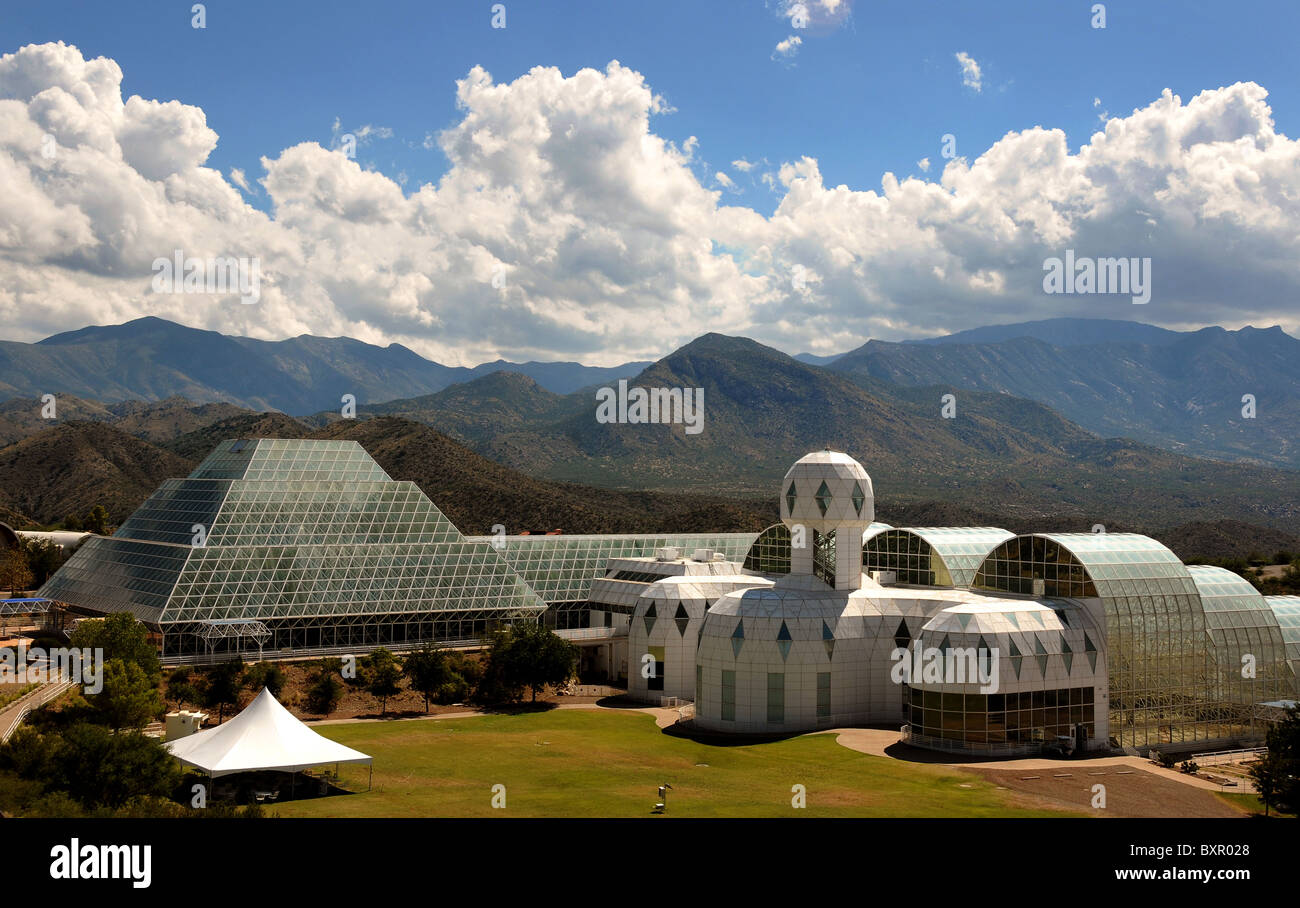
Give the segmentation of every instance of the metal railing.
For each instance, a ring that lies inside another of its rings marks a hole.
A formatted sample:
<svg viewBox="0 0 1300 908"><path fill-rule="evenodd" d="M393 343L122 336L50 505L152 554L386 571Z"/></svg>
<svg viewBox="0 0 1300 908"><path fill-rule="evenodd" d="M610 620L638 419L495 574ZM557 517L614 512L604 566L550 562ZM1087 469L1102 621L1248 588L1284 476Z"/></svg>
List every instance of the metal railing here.
<svg viewBox="0 0 1300 908"><path fill-rule="evenodd" d="M70 680L61 679L55 682L50 682L25 695L8 708L18 706L18 710L6 727L0 730L0 742L7 742L33 708L40 707L50 702L72 687L76 683Z"/></svg>
<svg viewBox="0 0 1300 908"><path fill-rule="evenodd" d="M1249 758L1261 756L1267 752L1267 747L1243 748L1242 749L1191 754L1190 760L1200 766L1207 766L1241 762Z"/></svg>
<svg viewBox="0 0 1300 908"><path fill-rule="evenodd" d="M973 756L1022 756L1040 754L1043 750L1043 743L1001 744L973 743L951 739L937 738L913 732L909 726L905 725L900 730L900 740L908 744L927 749Z"/></svg>
<svg viewBox="0 0 1300 908"><path fill-rule="evenodd" d="M184 665L205 665L231 661L237 656L245 662L271 661L276 662L298 661L331 656L359 655L383 648L395 653L411 652L425 645L429 640L398 643L379 643L345 646L307 648L299 647L248 649L233 651L165 655L161 657L162 666L169 667ZM482 638L457 638L459 639L434 641L440 648L461 650L466 649L481 649L484 645Z"/></svg>

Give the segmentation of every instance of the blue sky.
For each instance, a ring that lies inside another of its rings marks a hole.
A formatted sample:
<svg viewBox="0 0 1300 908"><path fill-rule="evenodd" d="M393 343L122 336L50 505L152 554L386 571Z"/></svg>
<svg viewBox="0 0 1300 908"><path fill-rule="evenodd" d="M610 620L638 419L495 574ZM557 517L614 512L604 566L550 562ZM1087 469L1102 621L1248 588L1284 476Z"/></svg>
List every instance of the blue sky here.
<svg viewBox="0 0 1300 908"><path fill-rule="evenodd" d="M1248 79L1278 89L1294 81L1294 36L1300 32L1300 3L1187 3L1131 2L1107 3L1107 29L1092 29L1089 2L858 2L846 24L831 31L813 28L791 61L772 60L774 45L794 33L775 2L508 2L505 29L492 29L490 2L277 2L209 2L205 30L193 30L187 2L96 3L58 2L16 5L5 14L4 50L55 39L75 44L88 56L113 57L124 69L123 93L200 106L220 140L209 164L261 177L260 157L305 140L330 145L336 118L345 132L367 125L392 129L392 138L372 138L357 151L362 164L395 177L405 172L408 191L443 174L448 160L423 140L458 120L453 83L478 64L504 83L539 65L556 66L566 75L617 60L641 74L677 111L655 118L654 131L679 143L698 137L699 173L709 175L738 159L779 163L808 155L818 158L826 184L875 189L885 171L922 176L917 160L938 162L942 135L957 136L957 154L978 154L1007 132L1037 125L1065 128L1073 149L1099 128L1098 113L1123 114L1148 103L1166 87L1183 96ZM770 213L779 196L742 178L733 201ZM1280 131L1296 136L1297 97L1274 92L1270 102ZM982 66L982 92L965 87L955 53L966 52ZM266 194L253 192L249 202L266 207Z"/></svg>
<svg viewBox="0 0 1300 908"><path fill-rule="evenodd" d="M751 336L784 349L834 353L872 338L899 339L1056 315L1130 318L1177 328L1300 323L1293 265L1300 228L1300 129L1293 47L1300 3L1109 2L1104 29L1092 28L1093 2L862 2L807 0L813 22L794 28L790 2L505 2L506 29L492 29L493 3L209 3L198 30L188 2L70 3L9 4L0 29L0 98L22 103L6 146L21 190L0 227L20 239L0 245L0 312L16 340L149 314L217 330L270 338L310 333L401 343L448 363L505 357L609 362L659 355L707 330ZM268 278L262 305L207 304L150 289L151 264L183 240L196 255L257 257ZM1153 256L1156 288L1151 304L1136 310L1126 297L1044 297L1041 263L1069 247L1084 255ZM354 162L334 153L344 132L362 136ZM944 135L955 136L957 162L940 156ZM56 139L60 155L41 159L40 138ZM647 338L645 312L656 312L659 331ZM496 270L510 282L482 295ZM468 103L457 106L457 80L467 80ZM97 68L102 56L121 69L116 77Z"/></svg>

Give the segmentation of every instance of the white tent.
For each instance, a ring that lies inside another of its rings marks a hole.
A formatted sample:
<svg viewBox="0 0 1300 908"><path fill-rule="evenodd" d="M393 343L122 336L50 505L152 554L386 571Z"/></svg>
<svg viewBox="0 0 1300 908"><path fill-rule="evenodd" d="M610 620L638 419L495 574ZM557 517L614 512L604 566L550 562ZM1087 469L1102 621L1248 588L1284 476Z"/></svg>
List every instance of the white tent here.
<svg viewBox="0 0 1300 908"><path fill-rule="evenodd" d="M214 778L234 773L261 770L295 771L328 764L371 762L371 757L321 736L292 715L264 687L250 705L226 723L165 744L171 754L185 764L199 768Z"/></svg>

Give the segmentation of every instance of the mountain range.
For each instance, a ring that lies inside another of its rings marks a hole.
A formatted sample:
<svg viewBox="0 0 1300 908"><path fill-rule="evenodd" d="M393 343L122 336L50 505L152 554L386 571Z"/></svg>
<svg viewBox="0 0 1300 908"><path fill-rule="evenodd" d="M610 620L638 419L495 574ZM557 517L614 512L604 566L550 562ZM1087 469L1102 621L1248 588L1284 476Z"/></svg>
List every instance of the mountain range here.
<svg viewBox="0 0 1300 908"><path fill-rule="evenodd" d="M1121 320L1063 318L1017 324L987 326L937 338L899 342L872 341L840 355L800 354L793 361L841 376L878 396L896 394L896 389L941 386L944 393L983 391L1038 401L1090 432L1106 437L1120 436L1193 456L1300 469L1300 342L1278 328L1229 330L1213 327L1187 333ZM541 391L561 396L639 375L657 363L631 362L612 367L590 367L578 363L494 361L471 368L442 366L396 344L384 348L347 338L299 337L275 342L223 335L149 317L113 326L95 326L55 335L33 344L0 341L0 401L55 393L107 405L181 397L188 402L226 404L257 411L276 410L295 416L338 410L346 393L364 407L423 397L493 374L510 373L530 377ZM495 387L478 384L475 393ZM87 412L85 418L112 418Z"/></svg>
<svg viewBox="0 0 1300 908"><path fill-rule="evenodd" d="M642 369L629 380L632 387L699 389L704 396L704 430L696 436L680 425L599 423L593 387L586 379L613 384L620 370L576 372L552 388L502 362L456 373L400 347L380 348L346 339L299 338L273 343L198 331L153 318L110 328L94 328L0 349L0 374L11 393L0 412L0 482L32 484L37 477L14 478L57 452L47 433L76 423L79 443L124 452L122 436L151 445L138 472L117 459L123 508L162 468L193 464L224 437L375 430L364 425L429 427L493 465L533 481L602 490L601 495L703 495L717 508L726 500L767 502L789 463L812 448L827 446L851 452L869 467L882 507L997 515L1002 524L1086 528L1096 523L1154 528L1199 521L1237 520L1290 532L1300 523L1300 472L1269 466L1287 460L1288 422L1300 397L1299 342L1277 329L1177 332L1126 322L1064 320L993 327L924 343L872 342L818 366L743 337L707 334ZM37 490L0 495L0 505L44 523L59 519L64 498ZM34 353L25 386L58 392L58 420L43 420L39 398L14 396L14 349ZM1256 391L1259 417L1233 421L1221 400L1248 386ZM1201 432L1180 437L1179 392L1198 399ZM1214 441L1240 447L1237 463L1194 456ZM264 402L275 396L294 398L299 409L323 398L327 405L294 416ZM357 421L341 419L337 402L342 393L358 393ZM604 526L584 512L569 524ZM99 438L85 421L117 430ZM65 372L40 370L57 359ZM87 477L102 469L87 460Z"/></svg>
<svg viewBox="0 0 1300 908"><path fill-rule="evenodd" d="M1179 452L1225 460L1238 460L1291 468L1300 468L1300 342L1277 327L1228 331L1214 326L1191 332L1175 332L1134 323L1060 318L1052 321L980 329L929 342L892 343L874 340L829 362L826 368L874 389L882 384L912 386L944 385L949 391L978 390L1027 398L1043 403L1085 428L1104 436L1123 436Z"/></svg>
<svg viewBox="0 0 1300 908"><path fill-rule="evenodd" d="M343 394L353 394L358 401L377 401L426 393L503 369L519 372L560 393L633 375L650 363L632 363L606 368L567 362L487 363L471 368L446 366L423 358L402 345L376 346L349 338L326 338L307 335L279 341L266 341L191 328L152 316L113 326L93 326L48 337L34 344L0 341L0 399L57 393L109 403L137 400L152 401L178 396L197 402L221 402L259 410L272 409L299 415L339 406Z"/></svg>

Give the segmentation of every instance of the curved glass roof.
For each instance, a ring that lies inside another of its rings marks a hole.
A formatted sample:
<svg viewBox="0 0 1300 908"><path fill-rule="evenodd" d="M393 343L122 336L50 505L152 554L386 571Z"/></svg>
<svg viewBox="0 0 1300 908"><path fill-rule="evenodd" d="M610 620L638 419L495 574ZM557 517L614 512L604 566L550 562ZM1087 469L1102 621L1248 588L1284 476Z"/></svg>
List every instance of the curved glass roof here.
<svg viewBox="0 0 1300 908"><path fill-rule="evenodd" d="M1252 584L1234 572L1215 566L1192 565L1187 567L1199 592L1204 611L1206 628L1214 648L1213 652L1220 671L1221 694L1233 702L1255 704L1295 694L1294 671L1288 664L1288 655L1278 619L1268 602ZM1242 668L1247 657L1254 666L1253 677L1244 677Z"/></svg>
<svg viewBox="0 0 1300 908"><path fill-rule="evenodd" d="M1266 600L1254 586L1236 573L1217 566L1189 565L1187 569L1196 586L1205 610L1207 630L1214 630L1236 627L1278 627L1277 619Z"/></svg>
<svg viewBox="0 0 1300 908"><path fill-rule="evenodd" d="M1126 533L1052 533L1015 536L996 547L980 565L973 584L974 588L1060 598L1101 598L1104 607L1108 653L1110 700L1109 733L1118 745L1136 747L1223 739L1237 736L1250 727L1249 709L1232 705L1237 694L1250 695L1247 689L1228 691L1206 625L1205 612L1195 583L1186 566L1166 546L1146 536Z"/></svg>
<svg viewBox="0 0 1300 908"><path fill-rule="evenodd" d="M999 527L909 527L894 529L876 535L864 546L864 569L896 571L900 583L960 587L970 586L981 563L993 548L1014 535Z"/></svg>
<svg viewBox="0 0 1300 908"><path fill-rule="evenodd" d="M769 574L789 574L791 567L791 531L783 522L768 527L759 534L744 556L743 569ZM868 540L880 533L893 528L889 524L873 521L863 532L864 547ZM864 570L866 565L864 548Z"/></svg>
<svg viewBox="0 0 1300 908"><path fill-rule="evenodd" d="M1021 535L1009 539L989 553L973 581L975 587L1034 595L1033 579L1044 580L1044 595L1070 598L1187 595L1195 595L1197 590L1186 566L1162 543L1143 535L1126 533L1050 533Z"/></svg>
<svg viewBox="0 0 1300 908"><path fill-rule="evenodd" d="M1284 641L1288 660L1291 664L1297 676L1300 677L1300 596L1294 595L1264 597L1275 617Z"/></svg>
<svg viewBox="0 0 1300 908"><path fill-rule="evenodd" d="M676 547L688 558L695 549L708 549L723 553L727 561L740 561L752 547L758 535L754 533L714 533L710 534L621 535L578 535L478 536L466 537L467 541L491 545L506 563L547 603L584 601L588 599L593 581L604 577L609 560L615 558L654 557L657 548ZM786 547L788 560L789 539L787 534Z"/></svg>

